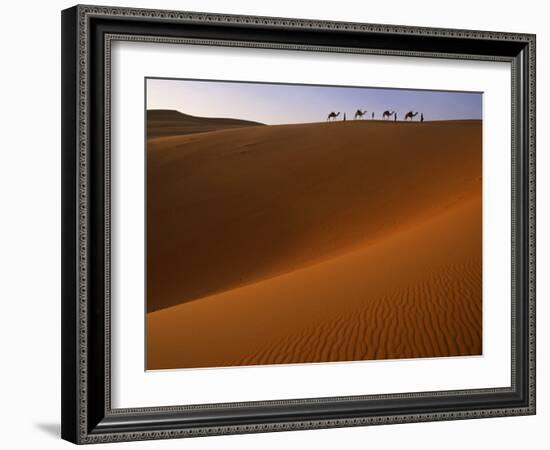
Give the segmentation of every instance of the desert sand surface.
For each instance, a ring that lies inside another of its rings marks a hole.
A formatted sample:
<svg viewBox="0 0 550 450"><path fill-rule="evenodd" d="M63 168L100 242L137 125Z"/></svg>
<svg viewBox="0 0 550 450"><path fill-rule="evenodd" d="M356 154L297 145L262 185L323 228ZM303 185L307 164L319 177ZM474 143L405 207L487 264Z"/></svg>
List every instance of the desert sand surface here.
<svg viewBox="0 0 550 450"><path fill-rule="evenodd" d="M147 137L148 139L166 136L182 135L201 132L205 132L223 129L233 128L237 128L254 125L254 126L263 125L257 122L228 118L206 118L189 115L173 110L162 110L147 110Z"/></svg>
<svg viewBox="0 0 550 450"><path fill-rule="evenodd" d="M471 355L481 354L481 121L462 121L408 123L373 121L344 122L277 126L253 126L148 140L147 255L148 270L147 369L154 369Z"/></svg>

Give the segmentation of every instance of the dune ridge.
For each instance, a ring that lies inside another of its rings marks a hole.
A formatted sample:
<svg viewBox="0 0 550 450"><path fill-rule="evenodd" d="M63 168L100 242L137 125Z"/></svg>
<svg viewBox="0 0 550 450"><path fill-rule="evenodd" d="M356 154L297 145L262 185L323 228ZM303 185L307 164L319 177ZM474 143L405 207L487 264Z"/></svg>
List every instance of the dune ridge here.
<svg viewBox="0 0 550 450"><path fill-rule="evenodd" d="M261 123L257 122L228 118L211 118L199 117L186 114L173 110L161 110L153 109L147 111L147 138L150 139L161 137L182 135L212 131L231 128L237 128L249 126L261 126Z"/></svg>

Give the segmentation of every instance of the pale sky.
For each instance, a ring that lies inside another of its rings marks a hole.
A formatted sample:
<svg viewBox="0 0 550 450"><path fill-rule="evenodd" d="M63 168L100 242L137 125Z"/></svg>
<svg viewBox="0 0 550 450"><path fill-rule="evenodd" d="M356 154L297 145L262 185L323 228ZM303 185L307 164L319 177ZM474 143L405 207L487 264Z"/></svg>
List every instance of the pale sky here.
<svg viewBox="0 0 550 450"><path fill-rule="evenodd" d="M256 121L266 124L279 124L317 122L324 121L331 111L341 112L340 120L345 112L348 119L352 119L356 109L366 110L369 120L373 110L378 120L384 110L396 110L400 121L408 111L423 112L425 120L482 119L482 93L378 88L276 84L241 82L161 79L150 79L146 80L147 96L147 109L169 109L196 116L233 118Z"/></svg>

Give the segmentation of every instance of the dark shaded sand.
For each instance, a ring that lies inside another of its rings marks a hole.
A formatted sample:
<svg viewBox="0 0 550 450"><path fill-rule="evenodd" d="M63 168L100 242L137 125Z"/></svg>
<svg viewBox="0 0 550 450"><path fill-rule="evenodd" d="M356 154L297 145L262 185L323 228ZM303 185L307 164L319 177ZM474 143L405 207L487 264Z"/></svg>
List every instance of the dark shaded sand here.
<svg viewBox="0 0 550 450"><path fill-rule="evenodd" d="M272 364L481 354L481 123L477 121L394 123L359 121L343 123L253 127L150 140L148 150L148 271L147 368L151 369L260 364Z"/></svg>
<svg viewBox="0 0 550 450"><path fill-rule="evenodd" d="M194 133L205 132L223 129L262 125L261 123L243 120L227 118L210 118L196 117L172 110L147 110L147 138L149 139L166 136L183 135Z"/></svg>

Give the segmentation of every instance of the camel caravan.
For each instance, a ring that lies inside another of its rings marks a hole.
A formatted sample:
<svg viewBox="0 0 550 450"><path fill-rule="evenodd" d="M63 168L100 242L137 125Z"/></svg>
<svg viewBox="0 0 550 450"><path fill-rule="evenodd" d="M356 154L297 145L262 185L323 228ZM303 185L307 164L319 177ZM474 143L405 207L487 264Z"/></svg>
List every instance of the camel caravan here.
<svg viewBox="0 0 550 450"><path fill-rule="evenodd" d="M403 117L405 122L409 121L413 122L416 119L414 118L420 114L420 117L415 121L424 122L424 113L416 111L408 111ZM397 112L393 110L391 111L387 110L382 113L382 120L391 120L393 115L393 120L396 121L398 120ZM365 115L368 120L367 110L357 109L354 115L354 120L366 120ZM337 120L341 113L340 111L336 112L333 111L328 114L326 122L337 121ZM374 111L371 111L371 120L375 120L376 116ZM346 121L346 115L344 112L343 116L342 121Z"/></svg>

